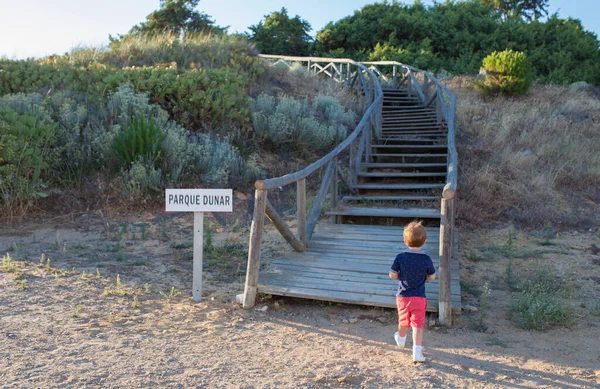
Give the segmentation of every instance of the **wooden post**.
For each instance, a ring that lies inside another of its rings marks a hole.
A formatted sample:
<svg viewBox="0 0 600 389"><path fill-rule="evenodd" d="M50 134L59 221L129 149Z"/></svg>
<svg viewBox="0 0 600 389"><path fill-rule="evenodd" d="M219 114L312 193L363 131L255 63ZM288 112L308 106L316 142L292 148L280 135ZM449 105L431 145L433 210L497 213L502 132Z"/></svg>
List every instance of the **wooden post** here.
<svg viewBox="0 0 600 389"><path fill-rule="evenodd" d="M311 67L311 60L308 60L308 61L307 69L309 73L310 75Z"/></svg>
<svg viewBox="0 0 600 389"><path fill-rule="evenodd" d="M436 116L438 124L442 122L442 106L441 106L444 102L443 103L442 93L441 89L438 87L436 91Z"/></svg>
<svg viewBox="0 0 600 389"><path fill-rule="evenodd" d="M247 309L252 308L255 304L257 293L257 283L259 272L261 247L266 205L267 194L267 190L261 190L257 189L255 192L255 200L253 220L251 225L246 280L243 299L243 307Z"/></svg>
<svg viewBox="0 0 600 389"><path fill-rule="evenodd" d="M330 161L326 169L320 189L308 219L307 226L307 241L310 241L315 227L318 221L321 212L322 206L326 196L329 191L335 167L333 161Z"/></svg>
<svg viewBox="0 0 600 389"><path fill-rule="evenodd" d="M306 209L306 182L305 177L297 181L297 237L299 241L303 243L305 247L307 246L306 231L307 216Z"/></svg>
<svg viewBox="0 0 600 389"><path fill-rule="evenodd" d="M393 85L396 89L398 87L397 82L397 69L396 65L393 65Z"/></svg>
<svg viewBox="0 0 600 389"><path fill-rule="evenodd" d="M332 161L334 166L334 170L331 185L331 210L335 210L337 208L338 200L338 185L339 179L337 165L338 167L338 159L336 155ZM336 215L332 215L331 219L330 219L332 223L337 224L338 218Z"/></svg>
<svg viewBox="0 0 600 389"><path fill-rule="evenodd" d="M194 223L193 246L193 302L199 302L202 298L202 283L203 261L203 232L204 212L194 212Z"/></svg>
<svg viewBox="0 0 600 389"><path fill-rule="evenodd" d="M350 184L354 184L358 182L354 179L356 178L356 174L354 166L354 147L356 140L355 140L348 146L349 152L349 174Z"/></svg>
<svg viewBox="0 0 600 389"><path fill-rule="evenodd" d="M441 325L447 326L451 326L452 322L451 282L451 262L453 254L454 216L455 208L454 210L455 203L454 198L444 199L443 197L441 207L440 244L439 290L439 321Z"/></svg>
<svg viewBox="0 0 600 389"><path fill-rule="evenodd" d="M350 84L351 74L351 65L349 64L347 64L346 70L347 74L346 79L347 77L347 84Z"/></svg>

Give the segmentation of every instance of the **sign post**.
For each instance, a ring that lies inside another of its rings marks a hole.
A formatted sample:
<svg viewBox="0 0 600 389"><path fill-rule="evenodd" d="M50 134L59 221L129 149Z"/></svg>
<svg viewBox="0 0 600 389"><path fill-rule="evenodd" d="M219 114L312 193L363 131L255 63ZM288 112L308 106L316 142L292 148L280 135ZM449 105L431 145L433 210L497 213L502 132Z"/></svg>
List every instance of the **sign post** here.
<svg viewBox="0 0 600 389"><path fill-rule="evenodd" d="M202 300L202 282L203 260L203 232L204 212L232 212L233 195L231 189L167 189L165 193L166 209L167 212L194 212L193 253L193 301L197 302Z"/></svg>

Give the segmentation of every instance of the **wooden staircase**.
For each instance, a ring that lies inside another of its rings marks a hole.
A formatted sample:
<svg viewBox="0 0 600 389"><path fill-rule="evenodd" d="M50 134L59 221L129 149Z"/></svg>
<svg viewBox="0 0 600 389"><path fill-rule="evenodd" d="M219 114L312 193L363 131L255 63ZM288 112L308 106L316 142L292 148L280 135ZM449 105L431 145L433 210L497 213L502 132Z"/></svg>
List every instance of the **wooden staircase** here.
<svg viewBox="0 0 600 389"><path fill-rule="evenodd" d="M454 228L454 198L457 186L457 156L454 139L455 96L431 74L394 61L360 63L347 59L261 55L273 65L284 64L291 68L300 64L316 74L320 74L344 83L364 97L364 114L348 137L322 158L299 170L279 177L256 181L253 218L249 239L248 265L244 293L237 297L246 309L254 306L258 293L394 308L397 282L388 278L388 271L396 255L406 249L403 240L403 225L414 219L423 220L428 232L428 239L424 249L431 258L439 274L437 280L425 283L429 311L438 311L441 324L451 324L451 312L460 312L461 305L458 257L458 236ZM294 250L283 252L261 264L261 246L265 215ZM297 200L295 223L289 223L290 214L280 214L269 200L269 191L278 192L285 186L295 188ZM307 205L307 179L315 176L322 182L309 209ZM322 217L325 203L329 203L329 220ZM391 86L382 89L381 83Z"/></svg>
<svg viewBox="0 0 600 389"><path fill-rule="evenodd" d="M342 197L338 207L328 212L337 223L375 224L385 224L390 225L405 224L408 219L428 220L428 225L439 225L440 213L439 200L446 181L447 155L447 129L444 121L439 121L434 107L425 107L419 97L410 93L405 89L383 89L382 126L380 136L371 146L371 161L361 163L357 173L357 183L352 185L353 194Z"/></svg>

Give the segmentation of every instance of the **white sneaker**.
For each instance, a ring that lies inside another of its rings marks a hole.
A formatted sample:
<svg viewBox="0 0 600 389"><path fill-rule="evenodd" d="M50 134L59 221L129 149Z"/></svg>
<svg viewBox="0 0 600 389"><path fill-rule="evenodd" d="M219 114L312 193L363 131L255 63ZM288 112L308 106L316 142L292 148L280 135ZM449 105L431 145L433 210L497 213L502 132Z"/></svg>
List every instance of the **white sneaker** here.
<svg viewBox="0 0 600 389"><path fill-rule="evenodd" d="M400 347L405 347L406 340L406 336L402 337L399 334L399 332L395 332L394 337L395 340L397 345Z"/></svg>
<svg viewBox="0 0 600 389"><path fill-rule="evenodd" d="M423 347L421 346L413 346L413 362L425 362L426 360L422 353Z"/></svg>

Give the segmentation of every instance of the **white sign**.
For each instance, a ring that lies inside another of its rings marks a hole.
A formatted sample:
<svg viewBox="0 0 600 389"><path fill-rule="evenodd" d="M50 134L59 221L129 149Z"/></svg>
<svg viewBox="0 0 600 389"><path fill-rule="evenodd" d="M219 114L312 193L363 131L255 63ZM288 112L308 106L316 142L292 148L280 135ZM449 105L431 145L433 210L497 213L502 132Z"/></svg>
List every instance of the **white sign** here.
<svg viewBox="0 0 600 389"><path fill-rule="evenodd" d="M233 212L232 208L233 198L232 189L166 189L165 199L167 212Z"/></svg>
<svg viewBox="0 0 600 389"><path fill-rule="evenodd" d="M167 189L165 194L166 206L166 212L194 212L193 255L193 301L201 301L202 297L202 279L203 257L203 228L204 216L203 212L233 212L233 198L232 189Z"/></svg>

